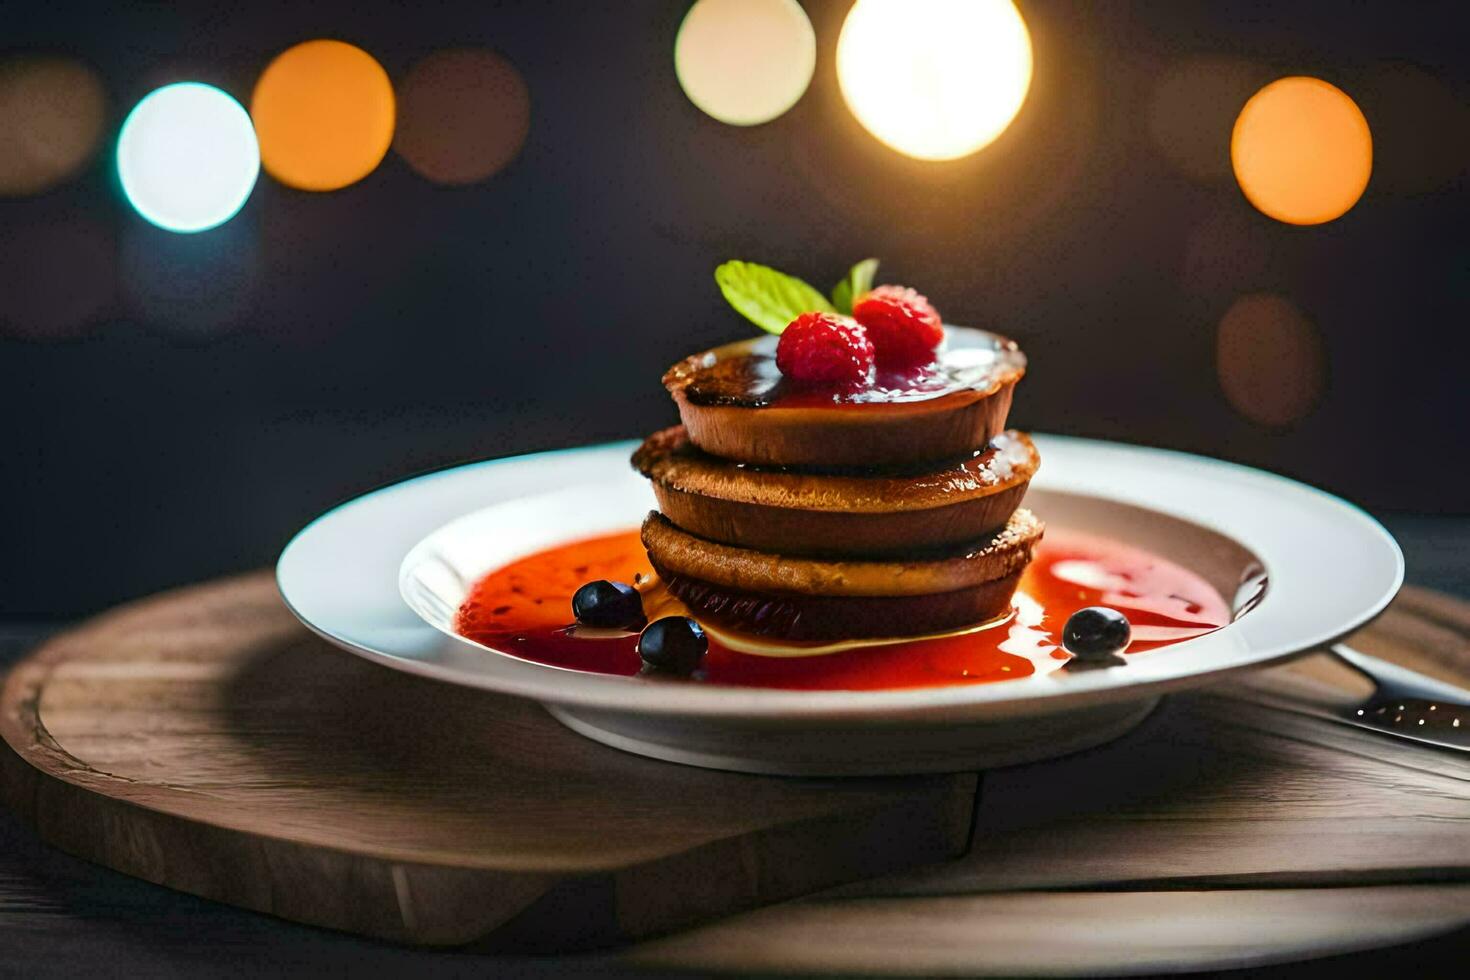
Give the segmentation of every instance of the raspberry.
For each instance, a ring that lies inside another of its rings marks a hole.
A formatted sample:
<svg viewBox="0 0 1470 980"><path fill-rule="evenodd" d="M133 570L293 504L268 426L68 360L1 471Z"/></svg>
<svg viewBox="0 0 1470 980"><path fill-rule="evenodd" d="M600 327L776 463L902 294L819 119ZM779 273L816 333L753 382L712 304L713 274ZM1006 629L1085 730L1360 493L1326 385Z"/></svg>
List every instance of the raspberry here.
<svg viewBox="0 0 1470 980"><path fill-rule="evenodd" d="M924 296L913 289L894 285L883 285L875 288L857 300L853 306L853 317L866 328L880 364L897 366L921 364L932 360L936 349L944 338L941 317Z"/></svg>
<svg viewBox="0 0 1470 980"><path fill-rule="evenodd" d="M797 316L782 333L777 348L777 365L783 374L799 382L859 385L868 382L875 358L874 349L863 327L849 318L822 312L808 312Z"/></svg>

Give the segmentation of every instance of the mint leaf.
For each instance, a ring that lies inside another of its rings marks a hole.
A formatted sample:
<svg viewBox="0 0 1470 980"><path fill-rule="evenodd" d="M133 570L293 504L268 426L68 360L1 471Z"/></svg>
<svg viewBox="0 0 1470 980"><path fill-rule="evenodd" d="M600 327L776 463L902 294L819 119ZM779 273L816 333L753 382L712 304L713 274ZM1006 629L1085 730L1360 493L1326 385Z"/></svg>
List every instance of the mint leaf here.
<svg viewBox="0 0 1470 980"><path fill-rule="evenodd" d="M737 311L767 332L779 335L793 319L801 313L814 311L837 312L820 292L802 280L757 263L732 260L721 264L715 271L715 279L724 297Z"/></svg>
<svg viewBox="0 0 1470 980"><path fill-rule="evenodd" d="M850 315L855 301L870 290L879 264L878 259L868 258L854 265L847 276L832 289L832 301L840 313Z"/></svg>

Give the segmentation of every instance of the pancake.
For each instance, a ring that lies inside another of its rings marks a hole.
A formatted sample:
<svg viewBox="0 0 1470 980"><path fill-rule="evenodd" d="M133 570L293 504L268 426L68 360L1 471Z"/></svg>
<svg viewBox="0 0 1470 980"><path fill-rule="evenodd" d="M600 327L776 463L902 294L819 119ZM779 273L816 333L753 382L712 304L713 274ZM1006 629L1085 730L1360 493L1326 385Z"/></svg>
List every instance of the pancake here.
<svg viewBox="0 0 1470 980"><path fill-rule="evenodd" d="M950 548L983 539L1004 526L1020 503L1040 458L1027 436L1013 431L998 435L984 450L941 469L910 471L890 469L853 475L753 468L708 455L694 446L682 426L655 433L633 454L633 466L652 481L660 509L677 527L714 542L805 557L891 557Z"/></svg>
<svg viewBox="0 0 1470 980"><path fill-rule="evenodd" d="M945 557L884 561L833 561L799 558L712 542L688 533L653 511L642 526L642 539L652 565L669 590L699 617L749 633L795 640L834 640L860 637L920 635L954 629L995 618L1007 613L1017 582L1045 528L1030 512L1019 508L1001 531L969 550Z"/></svg>
<svg viewBox="0 0 1470 980"><path fill-rule="evenodd" d="M960 458L988 444L1005 426L1014 387L1024 374L1027 360L1013 341L987 331L947 326L945 344L932 365L877 376L873 384L852 391L804 387L783 376L774 363L778 337L763 335L696 354L671 367L662 380L677 406L691 441L704 452L739 462L762 465L813 467L901 466Z"/></svg>

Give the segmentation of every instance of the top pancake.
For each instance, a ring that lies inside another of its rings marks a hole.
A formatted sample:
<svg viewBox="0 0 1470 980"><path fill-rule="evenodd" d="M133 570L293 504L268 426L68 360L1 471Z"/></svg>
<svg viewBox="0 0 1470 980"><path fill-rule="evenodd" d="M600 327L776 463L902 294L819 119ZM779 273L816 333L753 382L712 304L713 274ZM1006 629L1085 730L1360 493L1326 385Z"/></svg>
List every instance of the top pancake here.
<svg viewBox="0 0 1470 980"><path fill-rule="evenodd" d="M932 366L878 376L873 385L850 391L803 387L782 376L775 366L776 337L764 336L720 347L689 357L670 368L663 378L694 444L707 453L744 463L810 467L860 467L910 465L958 458L978 450L1004 429L1014 386L1025 373L1026 359L1013 341L987 331L947 326L945 343Z"/></svg>

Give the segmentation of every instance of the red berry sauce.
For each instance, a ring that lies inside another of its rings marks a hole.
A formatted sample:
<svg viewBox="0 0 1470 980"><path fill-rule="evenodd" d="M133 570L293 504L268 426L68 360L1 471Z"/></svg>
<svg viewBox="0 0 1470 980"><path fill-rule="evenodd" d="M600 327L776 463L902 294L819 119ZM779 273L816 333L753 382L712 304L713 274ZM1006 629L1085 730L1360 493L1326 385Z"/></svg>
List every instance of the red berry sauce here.
<svg viewBox="0 0 1470 980"><path fill-rule="evenodd" d="M908 641L807 657L772 657L736 652L712 637L699 682L739 686L813 690L861 690L939 686L1000 681L1059 666L1068 657L1057 646L1062 625L1075 610L1092 605L1112 606L1129 617L1134 637L1127 654L1159 648L1212 632L1231 621L1229 605L1205 580L1189 570L1146 551L1114 541L1050 527L1019 585L1016 614L1006 623L971 634ZM650 576L650 568L636 529L559 546L527 556L488 575L473 588L457 616L457 631L468 639L521 659L568 669L632 676L641 670L636 634L616 633L596 637L578 636L571 628L570 598L580 585L597 578L629 582Z"/></svg>

